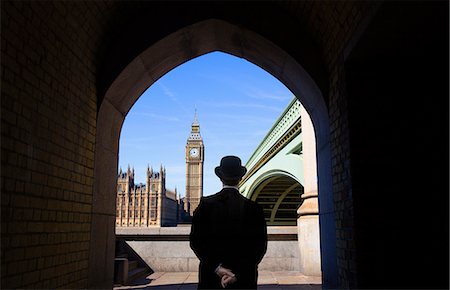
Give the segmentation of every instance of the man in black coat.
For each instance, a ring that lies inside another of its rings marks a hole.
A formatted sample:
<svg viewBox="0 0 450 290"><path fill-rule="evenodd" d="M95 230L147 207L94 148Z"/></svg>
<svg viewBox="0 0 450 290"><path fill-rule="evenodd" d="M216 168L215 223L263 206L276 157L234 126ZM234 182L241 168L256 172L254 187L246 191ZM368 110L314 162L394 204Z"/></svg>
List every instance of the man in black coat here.
<svg viewBox="0 0 450 290"><path fill-rule="evenodd" d="M246 172L246 168L241 165L241 160L235 156L225 156L221 161L220 166L216 167L215 173L222 180L223 189L214 195L202 198L199 205L193 215L190 237L190 245L200 261L198 289L219 289L223 288L234 289L256 289L258 273L257 268L266 251L267 245L267 231L263 211L257 203L246 198L239 193L237 185Z"/></svg>

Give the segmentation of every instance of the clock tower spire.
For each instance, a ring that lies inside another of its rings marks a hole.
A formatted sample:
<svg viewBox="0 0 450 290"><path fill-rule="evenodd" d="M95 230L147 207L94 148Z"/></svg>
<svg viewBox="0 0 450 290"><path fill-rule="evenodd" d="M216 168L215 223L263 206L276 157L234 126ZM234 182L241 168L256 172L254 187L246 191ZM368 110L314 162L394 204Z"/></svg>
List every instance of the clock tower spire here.
<svg viewBox="0 0 450 290"><path fill-rule="evenodd" d="M188 137L185 151L186 165L186 196L184 206L185 212L192 216L194 211L197 207L203 194L203 175L204 153L204 147L203 140L200 134L200 125L198 119L197 110L195 110L194 119L191 125L191 131Z"/></svg>

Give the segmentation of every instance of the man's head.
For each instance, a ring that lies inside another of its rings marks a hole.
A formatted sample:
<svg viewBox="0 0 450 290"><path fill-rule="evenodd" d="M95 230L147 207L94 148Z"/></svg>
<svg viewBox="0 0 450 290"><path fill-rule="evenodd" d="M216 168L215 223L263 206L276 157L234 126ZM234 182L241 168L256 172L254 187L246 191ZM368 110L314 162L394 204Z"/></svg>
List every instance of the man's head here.
<svg viewBox="0 0 450 290"><path fill-rule="evenodd" d="M215 173L222 181L226 185L236 186L247 171L245 167L241 165L241 161L239 157L235 156L226 156L221 159L220 166L215 168Z"/></svg>

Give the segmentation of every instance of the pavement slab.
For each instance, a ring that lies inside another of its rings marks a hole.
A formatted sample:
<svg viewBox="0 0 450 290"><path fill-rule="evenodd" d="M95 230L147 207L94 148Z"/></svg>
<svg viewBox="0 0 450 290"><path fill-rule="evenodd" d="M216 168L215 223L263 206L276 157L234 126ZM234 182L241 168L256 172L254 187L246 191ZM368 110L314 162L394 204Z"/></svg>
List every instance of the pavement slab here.
<svg viewBox="0 0 450 290"><path fill-rule="evenodd" d="M156 272L143 279L134 281L129 285L115 285L113 289L116 290L128 289L151 290L192 290L197 289L198 277L198 272ZM278 271L274 272L268 271L260 271L258 279L258 289L263 290L318 290L322 289L321 280L321 276L308 276L296 271Z"/></svg>

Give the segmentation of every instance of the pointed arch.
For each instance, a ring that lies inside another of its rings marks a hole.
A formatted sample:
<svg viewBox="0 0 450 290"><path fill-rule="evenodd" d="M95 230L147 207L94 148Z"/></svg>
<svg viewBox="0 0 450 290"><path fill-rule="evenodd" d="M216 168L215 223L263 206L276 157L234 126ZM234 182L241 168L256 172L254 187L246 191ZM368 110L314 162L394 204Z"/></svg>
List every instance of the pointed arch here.
<svg viewBox="0 0 450 290"><path fill-rule="evenodd" d="M109 87L99 107L96 136L94 175L94 194L92 220L89 273L91 285L105 285L100 280L112 280L114 252L115 225L115 196L119 138L124 119L129 110L144 91L163 75L179 65L194 58L213 51L221 51L248 60L270 73L290 89L309 113L315 130L316 139L319 199L319 206L323 285L332 288L337 286L337 268L335 222L333 206L328 112L321 92L316 83L297 61L275 44L252 31L217 19L209 19L186 27L167 36L145 50L126 66ZM98 269L104 269L108 274L102 278L98 274Z"/></svg>

